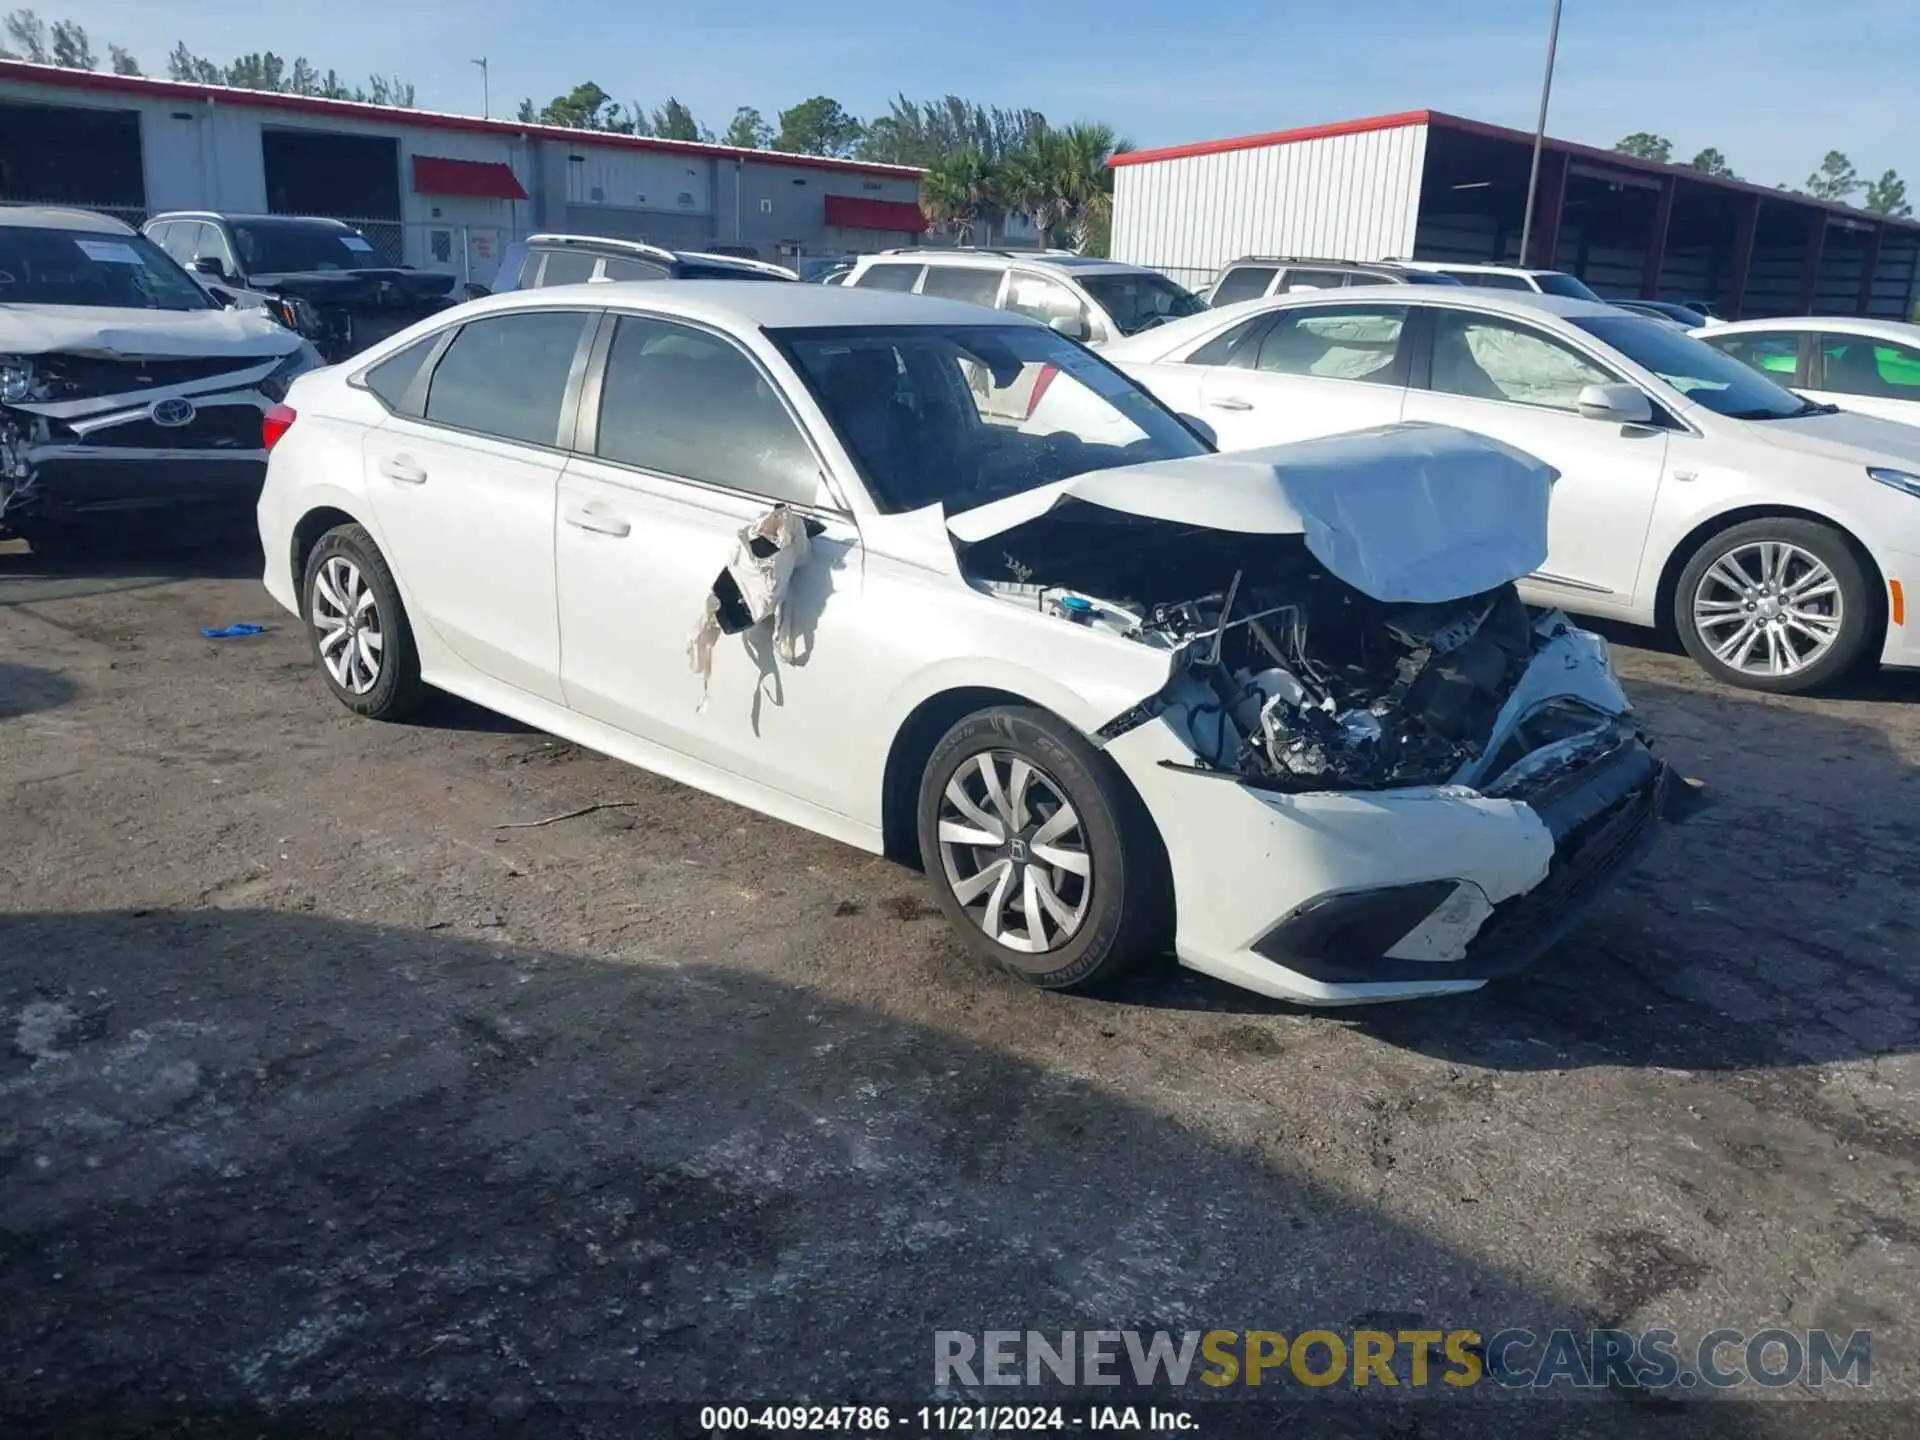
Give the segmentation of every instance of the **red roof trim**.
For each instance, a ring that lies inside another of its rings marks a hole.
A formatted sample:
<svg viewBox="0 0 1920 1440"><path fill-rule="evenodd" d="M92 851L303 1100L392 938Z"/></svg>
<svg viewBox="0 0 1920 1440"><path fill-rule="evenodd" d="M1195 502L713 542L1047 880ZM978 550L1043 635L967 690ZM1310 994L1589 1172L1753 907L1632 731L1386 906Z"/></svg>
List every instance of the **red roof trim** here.
<svg viewBox="0 0 1920 1440"><path fill-rule="evenodd" d="M502 162L475 161L415 154L412 158L413 192L420 195L508 200L524 200L529 198L509 165Z"/></svg>
<svg viewBox="0 0 1920 1440"><path fill-rule="evenodd" d="M461 132L560 140L579 147L622 148L730 159L917 180L923 172L913 167L624 135L320 98L66 69L20 61L0 60L0 80L90 92L307 114Z"/></svg>
<svg viewBox="0 0 1920 1440"><path fill-rule="evenodd" d="M824 216L826 225L901 233L918 234L927 230L926 218L917 203L828 194L824 198Z"/></svg>
<svg viewBox="0 0 1920 1440"><path fill-rule="evenodd" d="M1361 119L1155 149L1131 151L1113 156L1109 164L1115 167L1198 156L1425 124L1435 117L1434 111L1418 110Z"/></svg>

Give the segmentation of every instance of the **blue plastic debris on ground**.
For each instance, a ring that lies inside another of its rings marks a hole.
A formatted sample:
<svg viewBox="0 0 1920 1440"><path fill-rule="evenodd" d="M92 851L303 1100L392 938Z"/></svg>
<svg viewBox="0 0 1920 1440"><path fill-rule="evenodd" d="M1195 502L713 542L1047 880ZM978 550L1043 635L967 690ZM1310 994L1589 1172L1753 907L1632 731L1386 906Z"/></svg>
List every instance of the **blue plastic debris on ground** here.
<svg viewBox="0 0 1920 1440"><path fill-rule="evenodd" d="M241 622L224 627L202 627L201 632L204 638L211 639L238 638L265 633L265 626L249 622Z"/></svg>

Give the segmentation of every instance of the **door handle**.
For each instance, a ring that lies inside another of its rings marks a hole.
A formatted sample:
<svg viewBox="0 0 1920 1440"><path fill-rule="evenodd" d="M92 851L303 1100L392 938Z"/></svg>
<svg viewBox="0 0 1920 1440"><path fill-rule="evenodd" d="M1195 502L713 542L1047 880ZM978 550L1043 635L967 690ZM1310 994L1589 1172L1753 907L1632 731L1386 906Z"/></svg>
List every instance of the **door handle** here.
<svg viewBox="0 0 1920 1440"><path fill-rule="evenodd" d="M427 471L408 454L403 453L384 457L379 462L380 473L390 480L401 484L416 485L424 484L428 478Z"/></svg>
<svg viewBox="0 0 1920 1440"><path fill-rule="evenodd" d="M624 539L631 533L631 523L624 519L599 513L589 508L581 507L568 512L564 517L566 523L576 528Z"/></svg>
<svg viewBox="0 0 1920 1440"><path fill-rule="evenodd" d="M1223 410L1240 412L1249 411L1254 408L1251 402L1239 397L1224 397L1208 401L1210 407Z"/></svg>

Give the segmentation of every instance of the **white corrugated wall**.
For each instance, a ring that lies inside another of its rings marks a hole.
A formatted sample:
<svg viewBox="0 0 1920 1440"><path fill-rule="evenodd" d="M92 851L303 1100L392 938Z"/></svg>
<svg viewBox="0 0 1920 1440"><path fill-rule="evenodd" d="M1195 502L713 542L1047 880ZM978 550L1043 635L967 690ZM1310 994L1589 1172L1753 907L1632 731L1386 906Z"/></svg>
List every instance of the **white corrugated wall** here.
<svg viewBox="0 0 1920 1440"><path fill-rule="evenodd" d="M1355 259L1413 255L1427 132L1426 125L1409 125L1116 167L1113 258L1161 269L1192 287L1207 282L1226 261L1252 253Z"/></svg>

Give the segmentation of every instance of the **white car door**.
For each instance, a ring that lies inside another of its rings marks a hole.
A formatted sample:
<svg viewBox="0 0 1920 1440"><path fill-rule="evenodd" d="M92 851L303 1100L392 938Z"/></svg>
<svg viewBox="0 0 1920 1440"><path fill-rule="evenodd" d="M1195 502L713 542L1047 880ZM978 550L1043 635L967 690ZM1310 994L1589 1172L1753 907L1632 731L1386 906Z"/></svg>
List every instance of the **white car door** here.
<svg viewBox="0 0 1920 1440"><path fill-rule="evenodd" d="M1216 431L1221 451L1239 450L1363 429L1399 421L1406 393L1408 348L1405 344L1409 306L1356 303L1320 305L1277 311L1257 334L1248 336L1219 364L1204 366L1195 413Z"/></svg>
<svg viewBox="0 0 1920 1440"><path fill-rule="evenodd" d="M839 813L847 811L848 748L860 740L856 716L872 656L860 646L863 555L853 521L832 509L819 458L768 373L731 339L695 326L631 314L613 314L601 342L605 364L590 370L582 404L579 449L561 478L555 535L563 688L570 708L645 740ZM689 642L739 534L783 501L811 522L810 558L793 575L787 602L796 623L796 659L779 655L766 625L718 637L708 679L690 663Z"/></svg>
<svg viewBox="0 0 1920 1440"><path fill-rule="evenodd" d="M1655 424L1630 425L1583 418L1574 403L1586 385L1620 383L1624 380L1593 356L1531 325L1488 313L1430 306L1433 318L1429 385L1409 391L1403 417L1483 433L1537 456L1560 472L1550 503L1548 561L1533 578L1570 608L1626 609L1632 602L1641 559L1667 459L1669 430L1655 401Z"/></svg>
<svg viewBox="0 0 1920 1440"><path fill-rule="evenodd" d="M1809 398L1847 410L1920 426L1920 344L1906 345L1888 338L1836 332L1820 333L1810 363L1809 384L1801 389Z"/></svg>
<svg viewBox="0 0 1920 1440"><path fill-rule="evenodd" d="M405 587L414 624L427 626L461 660L486 676L553 702L561 700L552 531L556 491L565 461L567 396L584 359L592 312L556 308L482 317L461 327L427 374L408 386L411 413L395 413L363 439L365 481L388 556ZM422 364L415 351L438 343L428 339L385 362Z"/></svg>

